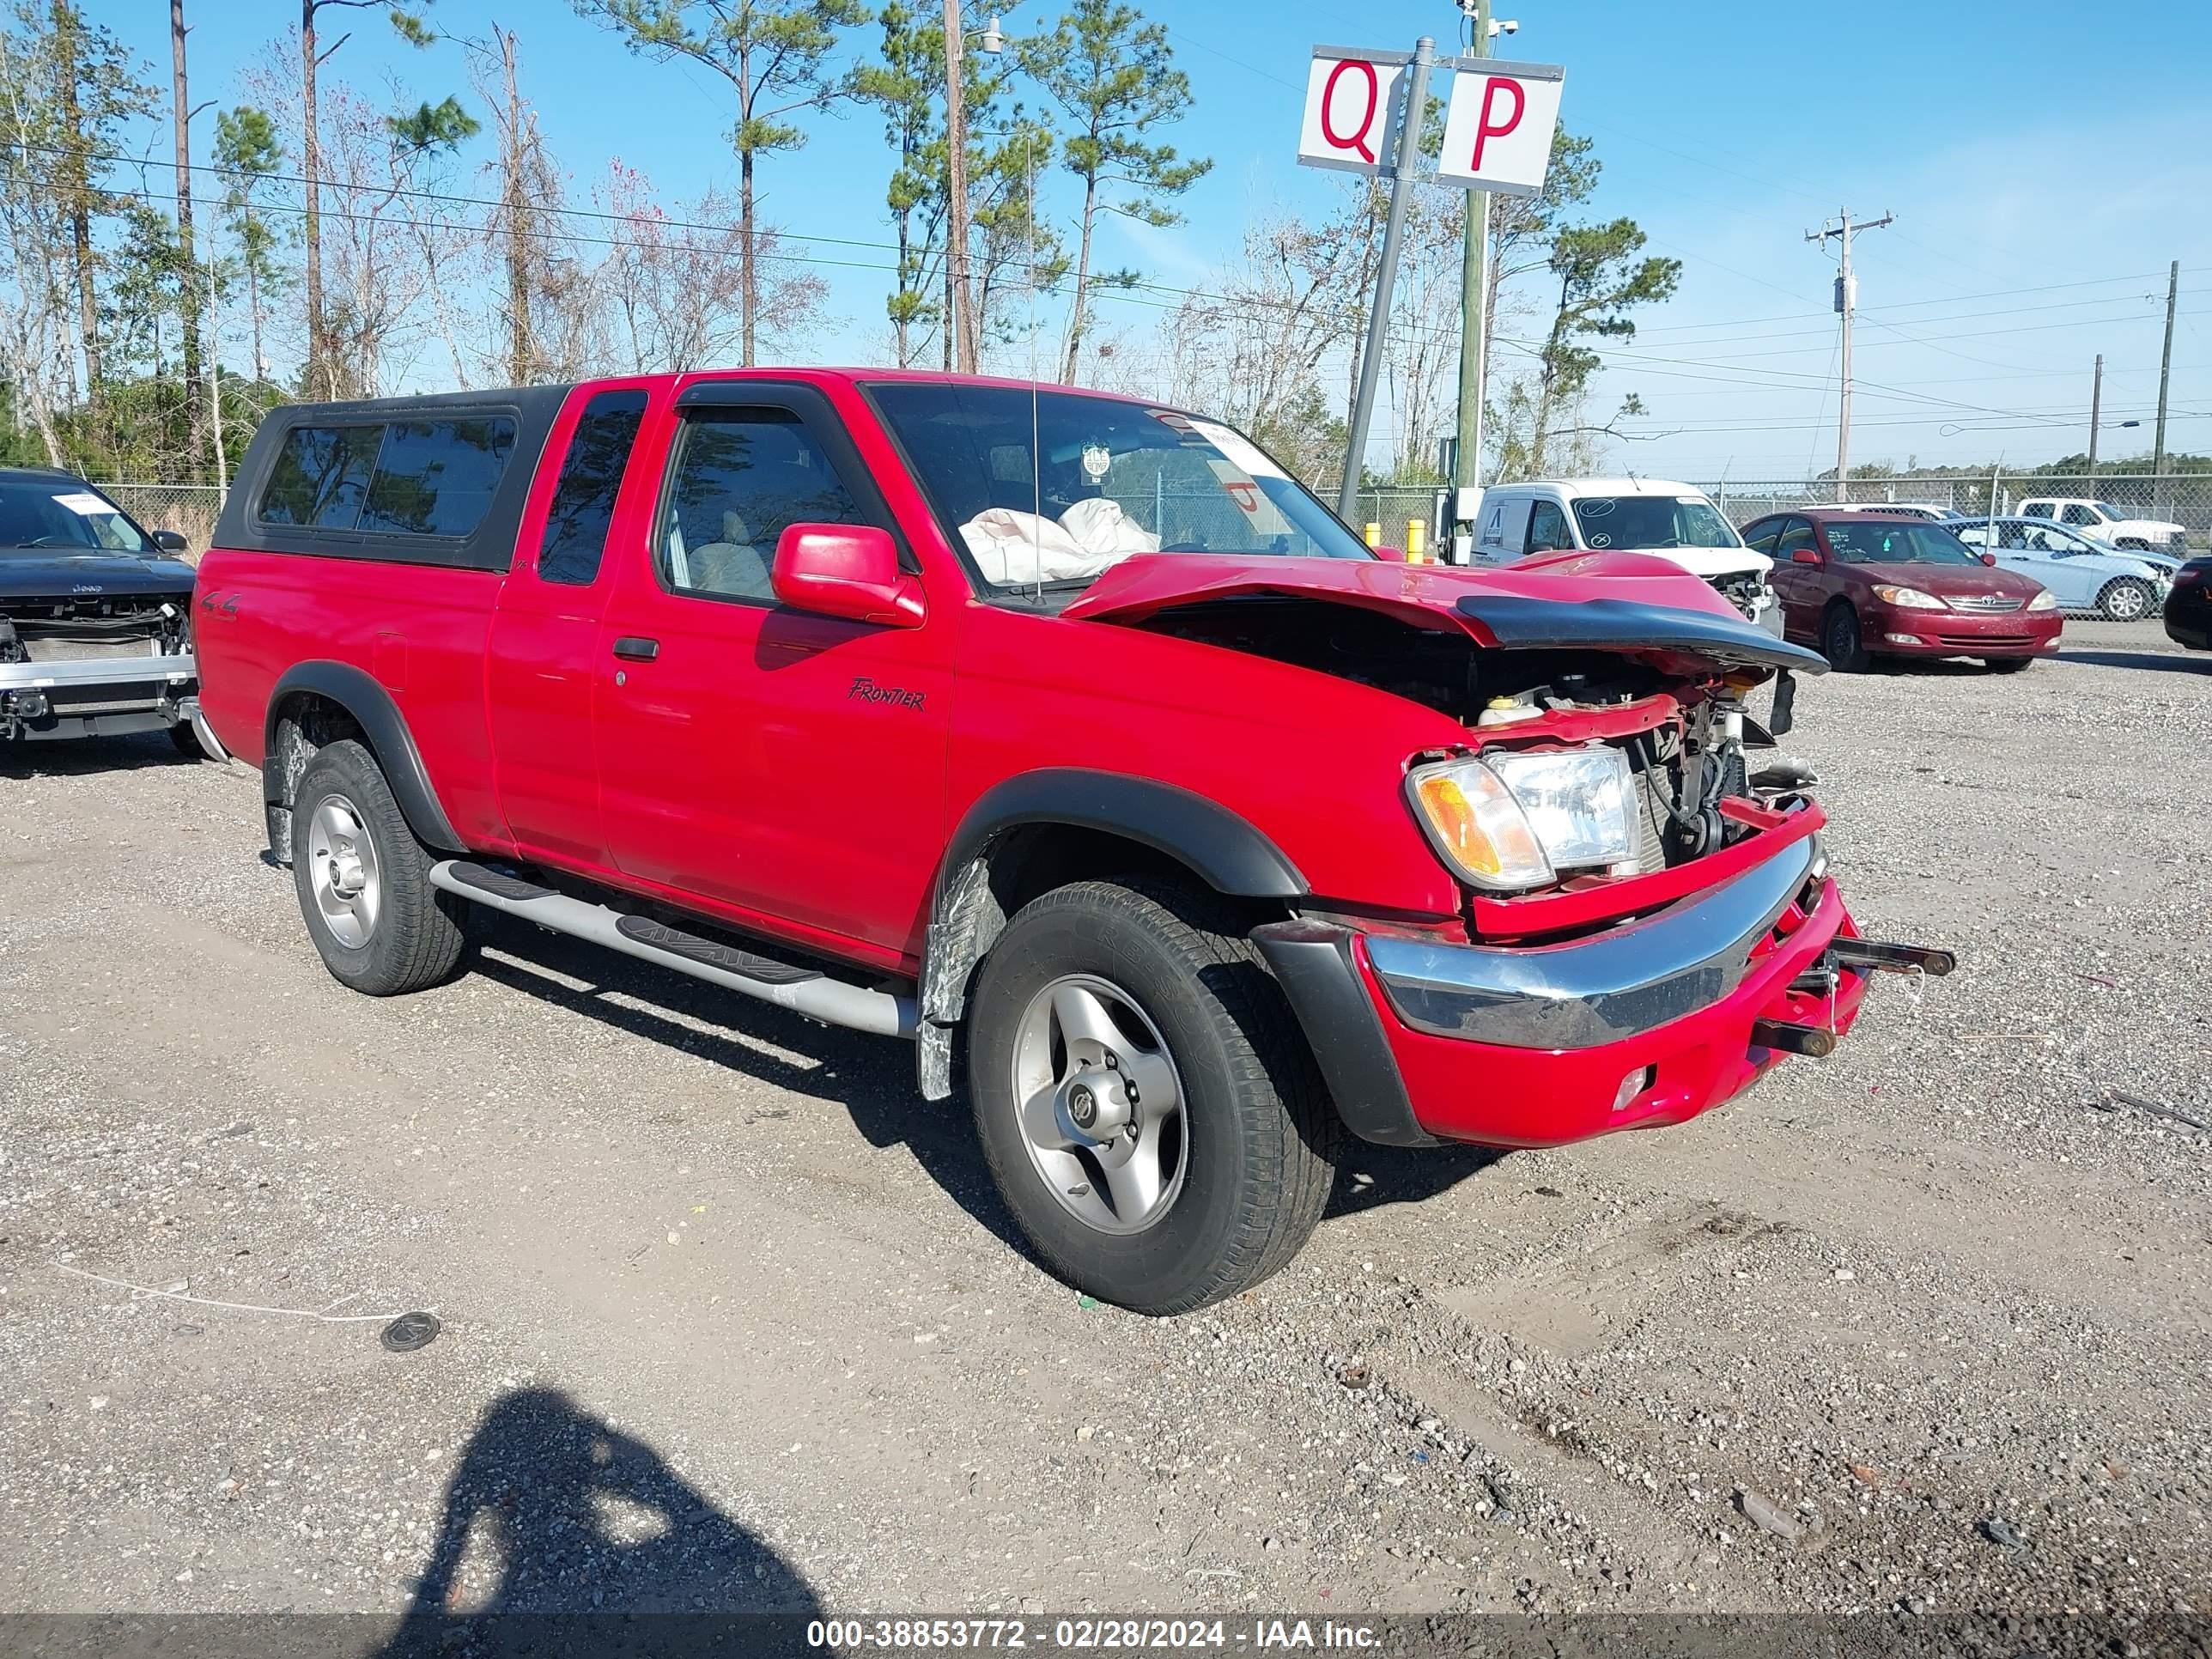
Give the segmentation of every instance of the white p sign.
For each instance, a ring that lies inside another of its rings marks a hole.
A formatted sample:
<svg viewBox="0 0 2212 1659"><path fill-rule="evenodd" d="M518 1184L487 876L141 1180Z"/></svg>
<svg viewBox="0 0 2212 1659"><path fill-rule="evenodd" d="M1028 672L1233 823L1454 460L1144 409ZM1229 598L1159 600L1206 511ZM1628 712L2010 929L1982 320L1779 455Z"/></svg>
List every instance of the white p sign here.
<svg viewBox="0 0 2212 1659"><path fill-rule="evenodd" d="M1559 66L1523 64L1480 58L1461 58L1457 65L1437 173L1441 179L1500 195L1533 197L1540 192L1547 169L1563 88L1563 71Z"/></svg>
<svg viewBox="0 0 2212 1659"><path fill-rule="evenodd" d="M1395 164L1391 150L1400 89L1410 54L1316 46L1311 64L1299 152L1300 164L1374 173Z"/></svg>

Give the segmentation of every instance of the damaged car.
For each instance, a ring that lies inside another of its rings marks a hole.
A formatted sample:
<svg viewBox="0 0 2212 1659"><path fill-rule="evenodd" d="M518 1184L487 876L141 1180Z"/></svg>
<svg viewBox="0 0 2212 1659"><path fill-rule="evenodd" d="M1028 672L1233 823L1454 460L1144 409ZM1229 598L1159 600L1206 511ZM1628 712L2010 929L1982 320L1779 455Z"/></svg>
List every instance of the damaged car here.
<svg viewBox="0 0 2212 1659"><path fill-rule="evenodd" d="M1826 667L1666 558L1579 550L1487 571L1387 562L1251 440L1218 418L1125 398L945 374L816 370L702 373L276 410L254 438L198 578L204 704L216 738L260 772L271 854L290 868L306 928L334 978L372 996L417 992L459 970L471 914L496 910L814 1019L914 1045L919 1111L964 1091L988 1169L1038 1258L1075 1287L1146 1313L1186 1312L1259 1282L1291 1259L1321 1218L1346 1135L1386 1146L1544 1146L1687 1121L1848 1036L1875 975L1947 971L1942 950L1862 939L1831 869L1826 814L1801 775L1747 761L1744 699L1782 674Z"/></svg>
<svg viewBox="0 0 2212 1659"><path fill-rule="evenodd" d="M0 469L0 744L167 730L180 752L197 757L203 752L191 722L191 700L198 684L190 619L194 570L174 556L186 550L184 538L170 531L147 532L105 495L80 478L58 471Z"/></svg>

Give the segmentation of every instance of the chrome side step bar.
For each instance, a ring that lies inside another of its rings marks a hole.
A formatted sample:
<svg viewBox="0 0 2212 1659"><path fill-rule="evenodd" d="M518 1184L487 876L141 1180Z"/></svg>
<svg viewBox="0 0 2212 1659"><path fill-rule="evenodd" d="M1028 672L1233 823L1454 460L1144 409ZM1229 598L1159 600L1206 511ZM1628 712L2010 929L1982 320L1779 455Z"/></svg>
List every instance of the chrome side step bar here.
<svg viewBox="0 0 2212 1659"><path fill-rule="evenodd" d="M857 986L812 969L798 969L723 943L538 886L523 878L468 860L447 860L432 866L428 876L434 886L469 900L522 918L555 932L575 937L836 1026L910 1039L917 1034L916 1000Z"/></svg>

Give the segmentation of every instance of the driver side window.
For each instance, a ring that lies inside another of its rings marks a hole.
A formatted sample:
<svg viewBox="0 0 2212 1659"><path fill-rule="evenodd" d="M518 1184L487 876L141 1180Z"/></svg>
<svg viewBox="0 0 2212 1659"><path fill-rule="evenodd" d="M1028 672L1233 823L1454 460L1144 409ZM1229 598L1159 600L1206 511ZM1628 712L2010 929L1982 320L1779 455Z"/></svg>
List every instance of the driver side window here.
<svg viewBox="0 0 2212 1659"><path fill-rule="evenodd" d="M1564 514L1558 504L1547 501L1539 501L1534 504L1528 530L1527 551L1530 554L1571 549L1574 544Z"/></svg>
<svg viewBox="0 0 2212 1659"><path fill-rule="evenodd" d="M2060 522L2071 526L2085 526L2100 522L2088 507L2077 503L2069 505L2063 509L2060 517Z"/></svg>
<svg viewBox="0 0 2212 1659"><path fill-rule="evenodd" d="M1790 562L1795 553L1802 550L1818 551L1814 532L1809 522L1803 520L1790 520L1774 543L1771 556L1778 562Z"/></svg>
<svg viewBox="0 0 2212 1659"><path fill-rule="evenodd" d="M664 588L689 596L775 605L771 580L774 557L782 531L793 523L860 524L866 521L823 451L796 415L777 408L707 410L687 416L679 436L656 548L656 570Z"/></svg>

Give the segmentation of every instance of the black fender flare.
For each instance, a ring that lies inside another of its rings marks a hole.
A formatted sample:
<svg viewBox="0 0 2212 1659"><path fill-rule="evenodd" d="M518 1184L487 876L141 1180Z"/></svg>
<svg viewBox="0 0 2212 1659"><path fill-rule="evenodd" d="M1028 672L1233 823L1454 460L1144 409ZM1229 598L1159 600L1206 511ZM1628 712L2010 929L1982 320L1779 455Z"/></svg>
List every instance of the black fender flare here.
<svg viewBox="0 0 2212 1659"><path fill-rule="evenodd" d="M939 898L961 872L1004 832L1025 824L1054 823L1114 834L1145 844L1185 864L1218 891L1236 897L1294 899L1310 896L1310 887L1295 865L1262 831L1218 803L1178 786L1130 775L1082 768L1045 768L1016 775L988 789L968 811L953 835L938 879Z"/></svg>
<svg viewBox="0 0 2212 1659"><path fill-rule="evenodd" d="M296 781L278 754L278 723L285 702L295 694L312 694L336 702L360 726L410 826L420 841L442 850L460 854L470 850L453 828L436 795L404 715L386 688L366 672L348 663L313 659L295 664L281 676L270 695L265 716L263 775L265 806L289 811L290 788Z"/></svg>
<svg viewBox="0 0 2212 1659"><path fill-rule="evenodd" d="M921 1091L927 1098L941 1099L951 1092L951 1028L964 1018L968 981L1007 921L989 880L989 853L1004 835L1024 826L1048 824L1098 831L1139 842L1179 861L1218 891L1231 896L1295 901L1310 894L1310 884L1291 860L1261 830L1228 809L1194 792L1156 780L1091 769L1045 768L1013 775L987 790L965 813L951 839L934 884L920 981Z"/></svg>

